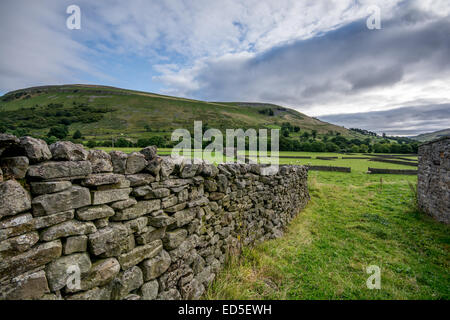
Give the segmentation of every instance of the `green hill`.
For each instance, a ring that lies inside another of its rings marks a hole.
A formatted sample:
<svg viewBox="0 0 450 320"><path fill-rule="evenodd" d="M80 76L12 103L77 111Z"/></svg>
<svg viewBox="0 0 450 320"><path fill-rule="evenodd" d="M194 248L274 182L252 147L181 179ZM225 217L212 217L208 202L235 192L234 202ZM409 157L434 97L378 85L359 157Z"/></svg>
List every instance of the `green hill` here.
<svg viewBox="0 0 450 320"><path fill-rule="evenodd" d="M207 127L220 129L233 128L280 128L283 123L288 122L293 126L301 127L300 133L316 130L319 135L332 131L346 137L363 137L363 136L339 126L324 122L291 109L271 104L232 102L208 102L104 86L88 85L61 85L34 87L9 92L0 98L0 130L25 129L29 134L46 135L50 127L64 123L69 129L69 134L79 130L85 138L97 140L108 139L112 136L123 136L133 140L159 135L168 136L176 128L192 129L194 120L202 120Z"/></svg>
<svg viewBox="0 0 450 320"><path fill-rule="evenodd" d="M416 140L421 142L425 142L437 139L441 137L448 136L450 136L450 128L448 129L446 129L433 132L429 133L421 134L416 136L410 137L411 139Z"/></svg>

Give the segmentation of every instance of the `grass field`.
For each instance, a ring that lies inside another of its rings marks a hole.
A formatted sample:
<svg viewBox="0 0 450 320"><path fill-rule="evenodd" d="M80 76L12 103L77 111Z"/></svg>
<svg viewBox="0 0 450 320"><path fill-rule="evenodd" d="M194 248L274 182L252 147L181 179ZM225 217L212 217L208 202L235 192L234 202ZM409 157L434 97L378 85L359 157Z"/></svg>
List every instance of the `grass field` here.
<svg viewBox="0 0 450 320"><path fill-rule="evenodd" d="M450 299L450 236L449 227L435 221L417 210L411 186L416 186L417 176L395 175L367 175L367 167L399 169L412 169L407 166L369 161L364 159L342 159L343 154L334 154L303 152L280 152L280 156L311 156L313 159L280 159L281 164L308 164L352 167L352 173L324 172L310 171L308 181L311 200L307 207L295 217L282 238L265 242L253 248L245 248L242 257L230 259L224 269L217 277L205 295L204 299ZM366 267L370 265L378 265L381 269L381 290L371 290L366 287L367 274ZM318 156L337 156L341 159L331 161L314 159ZM170 154L170 149L161 149L158 154ZM137 151L140 149L122 149L126 152Z"/></svg>

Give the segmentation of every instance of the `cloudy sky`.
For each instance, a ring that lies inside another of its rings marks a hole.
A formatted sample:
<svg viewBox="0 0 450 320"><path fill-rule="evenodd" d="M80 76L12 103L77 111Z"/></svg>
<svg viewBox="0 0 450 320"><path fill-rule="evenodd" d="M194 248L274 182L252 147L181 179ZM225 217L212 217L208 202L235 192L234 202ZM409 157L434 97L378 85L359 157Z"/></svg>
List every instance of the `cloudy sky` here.
<svg viewBox="0 0 450 320"><path fill-rule="evenodd" d="M450 127L450 0L382 0L378 1L348 0L331 1L307 0L226 0L163 0L111 0L107 1L71 0L1 0L0 8L0 94L17 89L37 85L79 83L101 84L212 101L244 101L276 103L294 108L302 112L336 124L401 135L411 135ZM71 30L66 27L67 6L77 4L81 10L81 30ZM366 21L373 14L372 5L380 8L381 29L368 30Z"/></svg>

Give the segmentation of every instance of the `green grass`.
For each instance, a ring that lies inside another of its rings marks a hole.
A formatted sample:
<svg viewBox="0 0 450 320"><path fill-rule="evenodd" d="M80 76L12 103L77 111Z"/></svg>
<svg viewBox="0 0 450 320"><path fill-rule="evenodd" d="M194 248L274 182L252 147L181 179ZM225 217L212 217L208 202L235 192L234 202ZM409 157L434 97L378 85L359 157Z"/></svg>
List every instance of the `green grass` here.
<svg viewBox="0 0 450 320"><path fill-rule="evenodd" d="M282 238L266 242L253 248L245 248L242 257L231 259L206 293L205 299L450 299L449 256L450 235L448 227L419 212L414 205L414 198L409 185L417 183L417 177L397 175L369 175L364 173L367 169L366 160L339 160L332 163L352 167L352 174L309 171L309 188L311 200L307 207L293 220ZM381 269L381 290L368 290L365 282L369 276L365 271L368 265L378 265ZM390 164L370 162L370 166L391 168L404 167Z"/></svg>

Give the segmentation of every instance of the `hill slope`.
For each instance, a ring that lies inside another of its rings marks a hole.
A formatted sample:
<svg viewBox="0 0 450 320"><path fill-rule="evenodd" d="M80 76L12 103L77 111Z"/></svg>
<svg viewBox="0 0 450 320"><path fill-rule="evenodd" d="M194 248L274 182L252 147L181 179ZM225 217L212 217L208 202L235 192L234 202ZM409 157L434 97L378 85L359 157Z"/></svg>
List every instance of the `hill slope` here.
<svg viewBox="0 0 450 320"><path fill-rule="evenodd" d="M450 136L450 128L442 130L441 130L429 133L421 134L416 136L410 137L411 139L416 140L421 142L425 142L437 139L444 136Z"/></svg>
<svg viewBox="0 0 450 320"><path fill-rule="evenodd" d="M342 127L330 124L307 116L294 110L271 104L233 102L229 103L201 101L104 86L86 85L62 85L35 87L13 91L0 98L0 118L5 119L3 126L20 128L25 127L32 133L44 135L48 132L48 128L60 121L69 125L70 134L79 129L85 137L99 139L106 139L113 135L122 135L132 139L143 138L158 134L168 134L177 128L192 129L194 120L202 120L204 125L220 129L233 128L279 128L283 122L288 122L304 131L317 130L318 134L333 131L348 137L358 137L359 135Z"/></svg>

